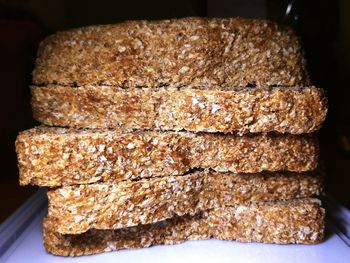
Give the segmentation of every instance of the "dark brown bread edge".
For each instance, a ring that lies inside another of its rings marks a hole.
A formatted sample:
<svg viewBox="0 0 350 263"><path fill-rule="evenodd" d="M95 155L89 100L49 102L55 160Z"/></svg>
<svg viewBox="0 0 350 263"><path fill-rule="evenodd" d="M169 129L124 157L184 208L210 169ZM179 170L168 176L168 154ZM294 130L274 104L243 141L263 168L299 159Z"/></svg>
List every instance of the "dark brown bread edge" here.
<svg viewBox="0 0 350 263"><path fill-rule="evenodd" d="M181 175L194 168L212 169L219 172L248 173L256 173L264 171L286 171L301 172L314 170L318 163L318 143L314 136L277 135L271 134L260 134L240 136L232 135L207 134L205 133L195 134L187 132L169 132L114 130L79 130L59 128L38 127L20 133L17 139L16 146L21 185L30 184L53 187L65 185L83 184L106 181L112 181L116 182L125 180L167 176L172 175Z"/></svg>
<svg viewBox="0 0 350 263"><path fill-rule="evenodd" d="M324 237L324 223L325 213L318 199L302 199L286 202L252 204L248 206L236 206L219 208L199 213L193 216L176 217L153 224L115 230L91 230L85 233L77 235L61 235L55 231L56 225L48 219L44 219L43 230L44 246L49 253L62 256L80 256L118 250L128 248L143 248L159 244L174 244L181 243L187 240L199 240L213 238L225 240L235 240L243 242L256 242L286 244L292 243L307 244L315 244L321 242Z"/></svg>
<svg viewBox="0 0 350 263"><path fill-rule="evenodd" d="M228 133L237 132L241 134L249 133L270 132L289 133L293 134L310 133L319 129L326 118L327 110L327 101L323 90L315 87L293 88L284 87L266 88L245 88L221 90L213 90L189 88L178 89L170 88L153 88L125 89L107 86L88 86L76 88L53 85L42 87L32 87L32 106L34 118L47 125L54 126L65 126L81 128L114 128L120 126L136 129L179 130L185 130L197 132L219 132Z"/></svg>

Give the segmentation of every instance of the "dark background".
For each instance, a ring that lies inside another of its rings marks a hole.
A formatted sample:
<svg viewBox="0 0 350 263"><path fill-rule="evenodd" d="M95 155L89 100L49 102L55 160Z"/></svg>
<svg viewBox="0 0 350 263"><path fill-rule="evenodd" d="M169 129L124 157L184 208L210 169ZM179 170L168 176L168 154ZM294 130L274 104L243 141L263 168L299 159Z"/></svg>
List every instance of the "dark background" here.
<svg viewBox="0 0 350 263"><path fill-rule="evenodd" d="M29 86L38 43L46 36L60 30L94 24L115 23L132 19L160 19L192 16L268 18L294 27L301 39L308 62L309 71L314 84L327 90L330 107L328 118L320 134L322 155L327 171L326 188L329 193L350 209L350 90L348 86L350 71L350 1L343 0L335 1L310 0L306 1L260 0L189 0L165 1L157 0L140 1L132 0L124 1L102 0L89 1L79 0L14 0L10 1L0 0L0 133L0 157L1 163L0 186L0 223L38 188L34 187L18 187L18 175L14 142L18 131L33 127L37 123L31 118Z"/></svg>

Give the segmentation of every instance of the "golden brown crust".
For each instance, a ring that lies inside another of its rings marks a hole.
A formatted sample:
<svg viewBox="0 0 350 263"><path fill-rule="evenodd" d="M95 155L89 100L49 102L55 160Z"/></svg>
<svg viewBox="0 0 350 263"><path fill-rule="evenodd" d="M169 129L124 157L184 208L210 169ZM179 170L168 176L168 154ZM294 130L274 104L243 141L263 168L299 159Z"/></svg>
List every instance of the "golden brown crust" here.
<svg viewBox="0 0 350 263"><path fill-rule="evenodd" d="M176 86L215 87L247 86L249 84L260 86L301 86L308 85L309 81L305 68L305 63L297 37L289 28L282 27L270 21L235 18L224 19L206 18L193 18L187 18L149 22L145 21L131 21L114 25L92 26L57 33L44 40L40 47L35 69L33 73L33 83L41 85L56 84L79 86L86 85L99 85L103 84L121 87L158 87L170 85Z"/></svg>
<svg viewBox="0 0 350 263"><path fill-rule="evenodd" d="M260 134L240 136L199 133L179 132L131 131L118 129L112 130L80 130L60 128L52 128L43 126L21 132L17 138L16 145L20 175L20 183L24 185L29 183L50 187L108 181L117 181L174 175L181 175L193 168L211 168L220 172L229 171L235 173L255 173L265 171L287 171L300 172L313 170L317 167L318 155L318 144L313 136Z"/></svg>
<svg viewBox="0 0 350 263"><path fill-rule="evenodd" d="M32 87L32 105L34 117L42 123L53 126L64 126L84 128L112 128L120 126L137 129L176 130L187 130L197 132L221 132L225 133L238 132L242 134L274 131L294 134L309 133L319 129L325 119L327 111L327 103L323 90L315 87L295 88L280 87L270 88L242 88L213 90L189 88L151 88L125 89L108 86L86 86L77 88L52 85L42 87Z"/></svg>
<svg viewBox="0 0 350 263"><path fill-rule="evenodd" d="M315 244L321 242L324 237L324 210L320 206L320 201L313 199L302 199L285 202L254 204L246 206L238 206L217 208L191 216L176 217L152 224L114 230L97 230L93 229L85 233L76 235L62 235L56 232L56 224L48 219L44 220L43 232L44 246L49 253L62 256L78 256L118 250L128 248L143 248L158 244L174 244L183 242L187 240L195 240L208 239L212 237L225 240L236 240L244 242L258 242L283 244L290 243Z"/></svg>
<svg viewBox="0 0 350 263"><path fill-rule="evenodd" d="M181 216L187 214L193 215L198 212L219 207L254 202L276 201L310 197L322 194L322 179L319 172L313 173L279 173L245 174L220 173L209 171L198 171L182 176L173 176L158 178L145 179L138 181L124 181L117 184L113 183L100 183L76 186L67 186L49 190L48 194L49 202L48 215L51 221L56 221L56 231L62 234L77 234L85 232L92 228L99 229L116 229L157 222L175 216Z"/></svg>

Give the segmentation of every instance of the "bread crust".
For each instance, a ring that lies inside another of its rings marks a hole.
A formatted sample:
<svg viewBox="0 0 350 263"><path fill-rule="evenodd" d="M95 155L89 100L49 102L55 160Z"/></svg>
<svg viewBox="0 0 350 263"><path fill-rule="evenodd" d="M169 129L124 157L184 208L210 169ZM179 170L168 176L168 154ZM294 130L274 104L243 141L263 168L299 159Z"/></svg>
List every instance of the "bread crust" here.
<svg viewBox="0 0 350 263"><path fill-rule="evenodd" d="M189 87L180 89L174 88L149 88L127 89L108 86L101 86L67 87L55 85L50 85L43 87L33 86L31 90L32 94L32 106L34 118L47 125L54 126L65 126L81 128L114 128L120 126L136 129L169 130L186 130L196 132L248 133L271 132L297 134L314 132L320 128L326 117L327 111L327 101L323 90L315 87L281 87L213 89L198 89Z"/></svg>
<svg viewBox="0 0 350 263"><path fill-rule="evenodd" d="M198 212L219 207L256 202L277 201L311 197L322 194L322 177L320 172L296 173L283 172L279 173L243 174L221 173L210 171L198 171L181 176L172 176L157 178L145 179L138 181L124 181L117 184L113 183L99 183L76 186L67 186L49 190L48 195L49 202L48 213L50 220L56 222L56 231L62 234L77 234L85 232L92 228L99 229L116 229L157 222L174 216L193 215Z"/></svg>
<svg viewBox="0 0 350 263"><path fill-rule="evenodd" d="M172 85L178 87L184 86L207 87L230 87L235 86L244 87L248 85L263 86L302 86L310 84L305 68L305 61L297 38L291 29L270 21L238 18L231 18L223 19L190 17L179 19L156 21L128 21L120 24L85 27L56 33L43 41L40 46L33 76L33 83L38 85L57 84L68 86L97 85L108 85L122 87L158 87Z"/></svg>
<svg viewBox="0 0 350 263"><path fill-rule="evenodd" d="M84 184L97 182L110 181L116 182L125 180L167 176L172 175L181 175L194 168L211 169L221 172L229 171L235 173L256 173L264 171L285 171L302 172L316 169L318 161L318 142L314 136L306 136L263 134L247 135L243 136L201 133L195 134L187 132L132 131L123 129L107 130L81 130L40 126L20 133L16 142L16 147L21 185L30 184L53 187L64 185Z"/></svg>
<svg viewBox="0 0 350 263"><path fill-rule="evenodd" d="M256 242L286 244L292 243L307 244L315 244L321 242L324 237L324 222L325 214L324 210L320 205L320 201L315 199L300 199L291 201L271 203L262 203L219 208L199 213L193 216L186 215L181 217L176 217L153 224L143 225L115 230L100 230L92 229L85 233L76 235L62 235L55 231L56 227L55 223L46 218L43 225L43 232L44 246L49 253L62 256L80 256L118 250L128 248L142 248L160 244L177 244L189 240L200 240L214 238L225 240L235 240L243 242Z"/></svg>

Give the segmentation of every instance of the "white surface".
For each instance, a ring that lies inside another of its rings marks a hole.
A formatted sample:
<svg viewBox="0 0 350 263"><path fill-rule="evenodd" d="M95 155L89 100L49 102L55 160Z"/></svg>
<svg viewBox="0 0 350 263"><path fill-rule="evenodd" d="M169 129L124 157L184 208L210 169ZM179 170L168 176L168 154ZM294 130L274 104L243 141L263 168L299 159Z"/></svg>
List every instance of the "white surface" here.
<svg viewBox="0 0 350 263"><path fill-rule="evenodd" d="M77 262L101 262L105 263L112 262L135 262L139 263L146 262L174 262L178 263L197 262L203 263L232 262L236 263L245 262L253 263L257 262L272 263L276 262L293 263L315 262L350 263L350 241L348 233L350 233L350 212L333 199L327 198L323 202L328 212L328 228L326 239L323 243L315 245L280 245L253 243L243 243L228 241L209 240L203 241L188 241L179 245L156 246L148 248L135 250L124 250L83 257L58 257L46 253L42 244L41 222L46 212L47 203L45 189L41 189L33 196L6 221L0 225L0 262L9 262L13 263L32 262L38 263L45 262L60 262L64 263Z"/></svg>

